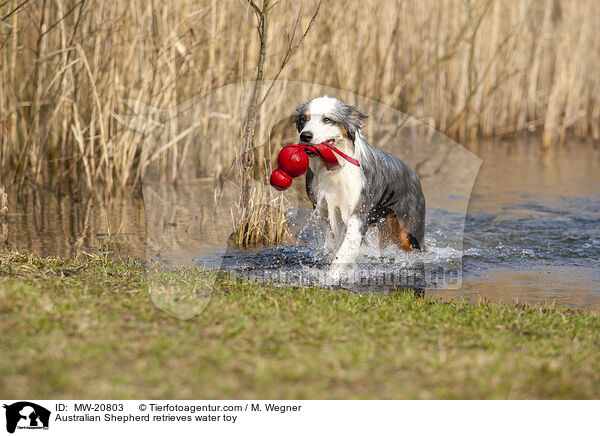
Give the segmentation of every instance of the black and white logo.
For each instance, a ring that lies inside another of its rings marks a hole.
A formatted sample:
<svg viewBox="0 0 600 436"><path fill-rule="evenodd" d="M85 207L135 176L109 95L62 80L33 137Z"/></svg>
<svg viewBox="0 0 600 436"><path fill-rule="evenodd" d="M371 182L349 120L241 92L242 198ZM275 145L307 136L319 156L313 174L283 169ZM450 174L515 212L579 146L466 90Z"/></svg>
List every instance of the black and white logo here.
<svg viewBox="0 0 600 436"><path fill-rule="evenodd" d="M6 428L9 433L14 433L16 429L48 429L50 416L51 412L43 407L31 402L22 401L11 404L2 406L6 409Z"/></svg>

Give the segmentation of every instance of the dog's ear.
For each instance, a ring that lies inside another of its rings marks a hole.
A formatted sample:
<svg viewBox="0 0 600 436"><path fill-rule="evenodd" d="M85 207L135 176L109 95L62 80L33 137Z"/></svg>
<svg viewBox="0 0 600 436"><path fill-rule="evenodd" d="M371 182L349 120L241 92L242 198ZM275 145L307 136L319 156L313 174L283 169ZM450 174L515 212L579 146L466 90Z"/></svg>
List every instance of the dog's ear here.
<svg viewBox="0 0 600 436"><path fill-rule="evenodd" d="M355 139L356 133L363 129L364 125L364 120L369 117L359 111L353 106L347 105L345 117L344 115L343 120L343 125L352 141L356 140Z"/></svg>

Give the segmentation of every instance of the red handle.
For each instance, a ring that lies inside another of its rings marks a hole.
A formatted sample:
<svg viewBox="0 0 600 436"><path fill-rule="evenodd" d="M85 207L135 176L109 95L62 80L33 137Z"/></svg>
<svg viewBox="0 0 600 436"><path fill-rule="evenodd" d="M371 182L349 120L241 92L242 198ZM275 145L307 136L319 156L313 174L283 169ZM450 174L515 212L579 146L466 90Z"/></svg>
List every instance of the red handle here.
<svg viewBox="0 0 600 436"><path fill-rule="evenodd" d="M325 145L337 153L349 162L357 166L361 166L360 165L359 161L347 155L328 142L324 142L324 143L318 145L326 144Z"/></svg>

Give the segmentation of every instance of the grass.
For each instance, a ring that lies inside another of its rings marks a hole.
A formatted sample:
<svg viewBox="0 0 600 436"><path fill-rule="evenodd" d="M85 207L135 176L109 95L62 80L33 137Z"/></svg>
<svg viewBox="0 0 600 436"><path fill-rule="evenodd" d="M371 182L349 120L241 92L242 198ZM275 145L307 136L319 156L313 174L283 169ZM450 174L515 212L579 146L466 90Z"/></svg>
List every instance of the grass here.
<svg viewBox="0 0 600 436"><path fill-rule="evenodd" d="M485 398L599 398L600 392L600 317L598 313L555 306L517 306L483 302L473 305L462 301L440 302L401 292L388 295L363 295L312 288L274 287L217 274L214 291L203 313L185 322L156 309L148 295L149 275L139 263L96 258L84 261L39 257L5 249L0 255L0 398ZM214 278L214 272L198 272L199 280Z"/></svg>

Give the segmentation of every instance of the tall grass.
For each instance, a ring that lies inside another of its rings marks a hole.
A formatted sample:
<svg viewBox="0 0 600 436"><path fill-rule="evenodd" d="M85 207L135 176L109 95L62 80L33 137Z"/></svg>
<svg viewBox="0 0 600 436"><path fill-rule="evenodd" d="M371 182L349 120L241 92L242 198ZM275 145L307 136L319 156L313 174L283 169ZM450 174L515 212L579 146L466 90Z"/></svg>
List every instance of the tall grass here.
<svg viewBox="0 0 600 436"><path fill-rule="evenodd" d="M126 102L133 99L165 112L194 96L220 86L255 78L259 51L255 17L247 3L240 0L31 0L13 13L22 0L9 0L0 6L0 164L3 183L46 180L49 174L55 184L83 183L93 190L100 184L109 189L139 182L150 156L141 148L145 136L119 123L114 115L131 112ZM517 134L522 131L543 131L542 141L545 146L565 138L566 133L600 140L600 37L596 29L600 18L600 3L595 0L505 0L439 0L405 1L367 0L323 3L313 28L278 78L324 84L376 99L421 119L458 140L478 136ZM266 37L268 50L264 62L264 78L273 78L278 71L298 13L301 29L308 25L318 1L293 2L284 0L274 4ZM152 157L164 167L170 167L173 180L187 152L176 143ZM233 151L221 154L226 168ZM177 120L171 120L166 127L175 131ZM241 141L231 144L232 149L242 146Z"/></svg>

